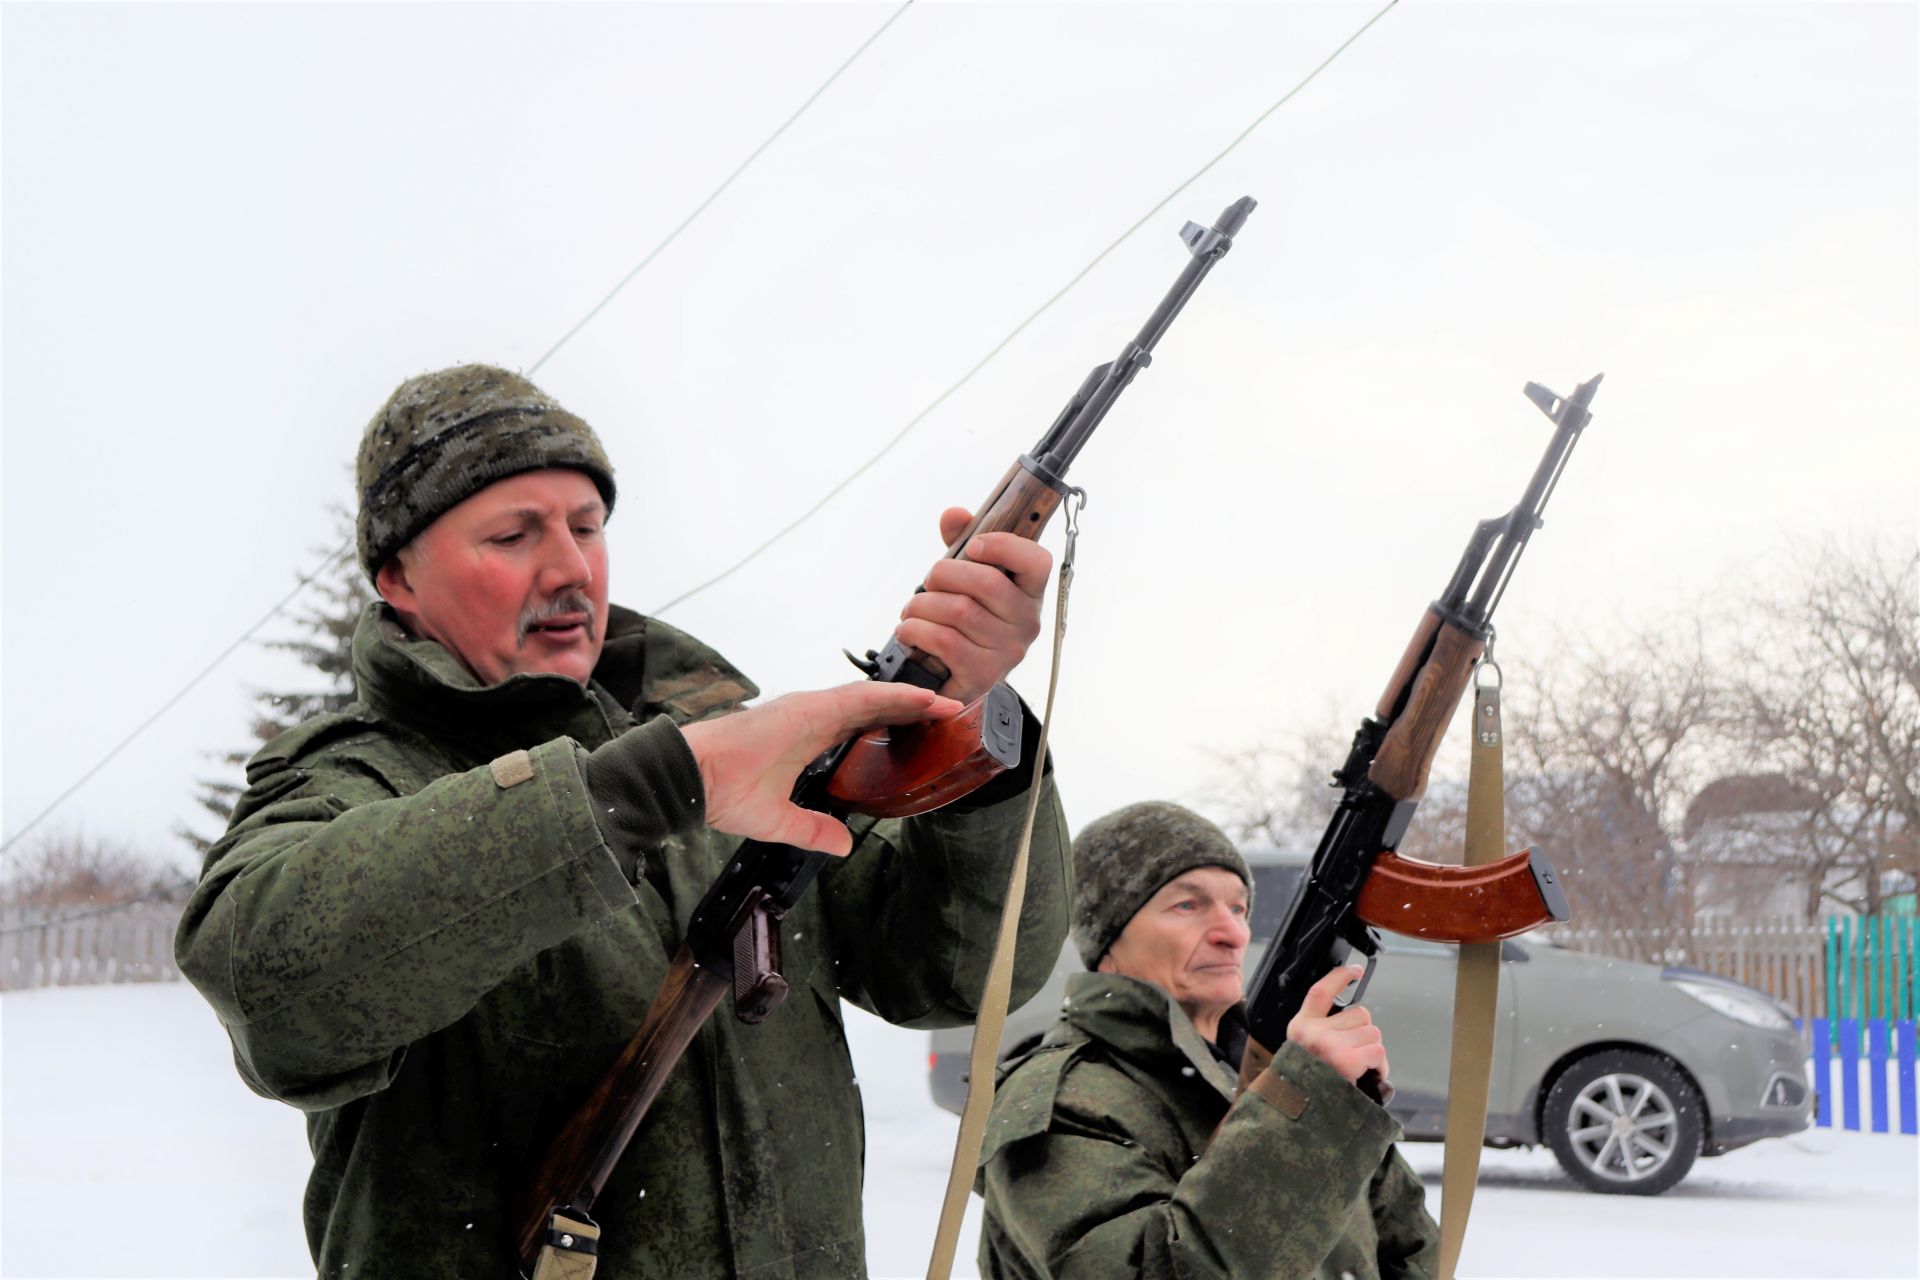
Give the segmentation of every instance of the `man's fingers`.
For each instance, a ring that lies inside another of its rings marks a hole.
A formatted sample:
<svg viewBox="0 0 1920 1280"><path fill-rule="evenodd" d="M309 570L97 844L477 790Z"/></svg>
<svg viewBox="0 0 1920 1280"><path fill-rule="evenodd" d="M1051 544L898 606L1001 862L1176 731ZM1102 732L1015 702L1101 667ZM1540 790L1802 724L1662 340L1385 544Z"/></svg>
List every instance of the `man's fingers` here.
<svg viewBox="0 0 1920 1280"><path fill-rule="evenodd" d="M1355 1048L1351 1053L1349 1060L1354 1069L1349 1077L1350 1081L1357 1083L1369 1068L1377 1073L1383 1082L1389 1076L1389 1065L1387 1055L1383 1045L1372 1045Z"/></svg>
<svg viewBox="0 0 1920 1280"><path fill-rule="evenodd" d="M942 512L939 518L940 537L943 548L950 548L972 522L973 514L965 508L951 507Z"/></svg>
<svg viewBox="0 0 1920 1280"><path fill-rule="evenodd" d="M870 726L919 722L958 714L963 708L959 701L908 685L859 680L833 689L791 694L758 708L684 726L681 732L698 765L706 796L708 825L729 834L778 841L842 856L851 850L851 837L845 826L833 819L792 805L788 795L798 772L824 749Z"/></svg>
<svg viewBox="0 0 1920 1280"><path fill-rule="evenodd" d="M829 816L790 806L788 817L779 834L773 838L778 842L843 857L852 851L851 831L841 822Z"/></svg>
<svg viewBox="0 0 1920 1280"><path fill-rule="evenodd" d="M1360 978L1364 970L1349 966L1342 966L1334 970L1311 986L1303 1000L1298 1016L1317 1018L1323 1018L1327 1016L1340 992Z"/></svg>
<svg viewBox="0 0 1920 1280"><path fill-rule="evenodd" d="M945 560L936 563L925 578L925 592L914 594L902 614L912 614L915 605L934 600L957 600L977 605L983 614L1005 623L1023 627L1038 622L1040 593L1024 590L1016 578L1010 578L997 566L971 561ZM1043 588L1051 565L1051 556L1044 548L1022 543L1030 549L1039 551L1045 559L1038 571L1037 581Z"/></svg>
<svg viewBox="0 0 1920 1280"><path fill-rule="evenodd" d="M1371 1015L1364 1006L1352 1005L1335 1012L1331 1012L1325 1019L1325 1025L1334 1031L1347 1032L1372 1028Z"/></svg>
<svg viewBox="0 0 1920 1280"><path fill-rule="evenodd" d="M1043 594L1052 565L1052 554L1037 542L1011 533L996 532L975 536L965 548L966 560L974 564L990 566L1005 573L1022 593L1037 599Z"/></svg>
<svg viewBox="0 0 1920 1280"><path fill-rule="evenodd" d="M1334 1001L1345 988L1364 977L1365 969L1357 966L1343 966L1332 971L1310 987L1295 1018L1289 1024L1288 1037L1332 1067L1350 1082L1356 1082L1369 1069L1377 1071L1384 1081L1388 1070L1382 1031L1372 1023L1371 1014L1362 1006L1352 1005L1332 1013Z"/></svg>
<svg viewBox="0 0 1920 1280"><path fill-rule="evenodd" d="M903 724L950 717L962 710L962 703L908 684L873 681L857 681L815 694L827 700L820 736L837 741L860 729L881 724Z"/></svg>
<svg viewBox="0 0 1920 1280"><path fill-rule="evenodd" d="M1037 597L1041 595L1052 564L1052 554L1031 539L1004 532L976 535L961 552L967 560L1004 569L1026 594ZM942 546L950 549L973 521L973 514L964 508L954 507L941 512L940 523Z"/></svg>
<svg viewBox="0 0 1920 1280"><path fill-rule="evenodd" d="M914 596L895 630L903 643L931 652L953 666L948 657L963 658L966 646L985 651L1011 650L1023 655L1035 637L1024 634L1024 629L1001 619L969 597L929 592Z"/></svg>

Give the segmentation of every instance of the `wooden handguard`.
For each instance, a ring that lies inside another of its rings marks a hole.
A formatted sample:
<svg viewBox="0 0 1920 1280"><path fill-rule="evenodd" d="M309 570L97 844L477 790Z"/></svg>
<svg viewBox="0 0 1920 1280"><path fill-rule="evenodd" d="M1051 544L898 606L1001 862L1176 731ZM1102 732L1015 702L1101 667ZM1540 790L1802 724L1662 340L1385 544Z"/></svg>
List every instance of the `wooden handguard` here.
<svg viewBox="0 0 1920 1280"><path fill-rule="evenodd" d="M983 533L1006 532L1037 541L1054 512L1066 495L1064 489L1057 489L1016 460L996 487L993 495L971 523L951 544L943 558L966 561L965 549L973 537ZM909 650L911 660L944 683L951 673L939 659L914 647Z"/></svg>
<svg viewBox="0 0 1920 1280"><path fill-rule="evenodd" d="M1473 665L1485 648L1485 640L1472 637L1429 609L1402 659L1375 715L1392 723L1374 758L1368 777L1386 793L1400 801L1420 799L1426 789L1430 768L1449 722L1472 675ZM1396 718L1393 710L1414 666L1419 667L1405 705ZM1430 657L1419 663L1429 637L1433 637Z"/></svg>
<svg viewBox="0 0 1920 1280"><path fill-rule="evenodd" d="M1568 915L1565 902L1549 866L1529 848L1492 863L1474 867L1434 864L1383 852L1375 860L1355 902L1356 917L1370 926L1445 943L1488 942L1511 937Z"/></svg>
<svg viewBox="0 0 1920 1280"><path fill-rule="evenodd" d="M869 730L853 741L826 788L835 812L890 818L922 814L963 796L1010 767L985 746L987 730L982 719L991 714L992 696L982 695L956 716L930 723Z"/></svg>
<svg viewBox="0 0 1920 1280"><path fill-rule="evenodd" d="M552 1213L584 1197L588 1204L595 1198L681 1055L732 985L728 980L694 963L691 953L683 946L677 953L640 1029L585 1103L576 1110L560 1133L548 1144L532 1177L524 1183L513 1211L517 1249L526 1272L530 1275Z"/></svg>

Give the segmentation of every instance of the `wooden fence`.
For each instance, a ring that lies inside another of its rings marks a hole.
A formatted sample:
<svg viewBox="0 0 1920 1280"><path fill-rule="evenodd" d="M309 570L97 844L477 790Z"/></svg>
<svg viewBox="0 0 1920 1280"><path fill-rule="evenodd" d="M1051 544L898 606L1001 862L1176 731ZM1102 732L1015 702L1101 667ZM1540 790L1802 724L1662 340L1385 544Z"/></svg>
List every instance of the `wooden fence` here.
<svg viewBox="0 0 1920 1280"><path fill-rule="evenodd" d="M173 937L182 910L178 903L138 903L97 909L0 907L0 990L17 990L37 987L178 980L180 976L172 955Z"/></svg>
<svg viewBox="0 0 1920 1280"><path fill-rule="evenodd" d="M1785 1003L1802 1017L1823 1016L1827 1013L1828 933L1826 925L1766 921L1751 925L1709 920L1686 929L1608 930L1552 929L1550 939L1572 949L1650 963L1685 965L1750 985Z"/></svg>
<svg viewBox="0 0 1920 1280"><path fill-rule="evenodd" d="M1920 1016L1920 980L1915 979L1920 925L1913 916L1885 915L1874 917L1830 917L1809 925L1770 920L1758 923L1702 922L1687 929L1607 930L1553 929L1547 936L1572 949L1652 963L1685 965L1750 985L1777 998L1803 1018L1849 1019L1857 1026L1872 1018L1890 1024Z"/></svg>

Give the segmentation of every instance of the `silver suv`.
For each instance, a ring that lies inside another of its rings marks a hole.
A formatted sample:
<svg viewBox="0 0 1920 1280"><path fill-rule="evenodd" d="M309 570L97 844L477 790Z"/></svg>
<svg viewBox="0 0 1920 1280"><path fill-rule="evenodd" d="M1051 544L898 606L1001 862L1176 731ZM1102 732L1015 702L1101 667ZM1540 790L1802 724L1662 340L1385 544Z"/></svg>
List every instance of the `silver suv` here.
<svg viewBox="0 0 1920 1280"><path fill-rule="evenodd" d="M1699 1155L1716 1156L1763 1138L1807 1129L1815 1100L1805 1075L1806 1051L1787 1008L1758 990L1695 970L1608 959L1527 939L1504 942L1486 1141L1494 1147L1547 1144L1572 1179L1595 1192L1655 1195L1680 1182ZM1386 1036L1395 1091L1390 1109L1412 1141L1443 1138L1455 964L1454 947L1385 933L1382 954L1363 1001ZM1248 973L1252 973L1307 860L1302 856L1269 853L1248 855L1257 881ZM930 1086L936 1103L956 1113L964 1102L971 1030L933 1031ZM1010 1016L1004 1041L1011 1053L1044 1032L1061 1006L1067 975L1083 967L1069 944L1040 995Z"/></svg>

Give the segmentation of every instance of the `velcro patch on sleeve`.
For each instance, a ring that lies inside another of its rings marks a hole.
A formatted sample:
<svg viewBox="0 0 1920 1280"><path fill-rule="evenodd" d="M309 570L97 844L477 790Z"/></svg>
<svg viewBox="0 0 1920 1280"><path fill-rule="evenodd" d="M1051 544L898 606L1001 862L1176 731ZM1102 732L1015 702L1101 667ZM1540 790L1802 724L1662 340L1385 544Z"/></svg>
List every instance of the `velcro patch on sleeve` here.
<svg viewBox="0 0 1920 1280"><path fill-rule="evenodd" d="M656 701L676 714L676 719L691 721L702 719L719 710L728 709L753 696L756 691L739 681L718 675L709 668L685 676L656 682L649 692Z"/></svg>
<svg viewBox="0 0 1920 1280"><path fill-rule="evenodd" d="M1292 1083L1268 1069L1262 1071L1254 1077L1250 1087L1292 1120L1298 1120L1304 1112L1308 1104L1308 1095Z"/></svg>
<svg viewBox="0 0 1920 1280"><path fill-rule="evenodd" d="M536 775L528 750L517 750L492 761L489 767L493 777L500 788L510 788L530 780Z"/></svg>

